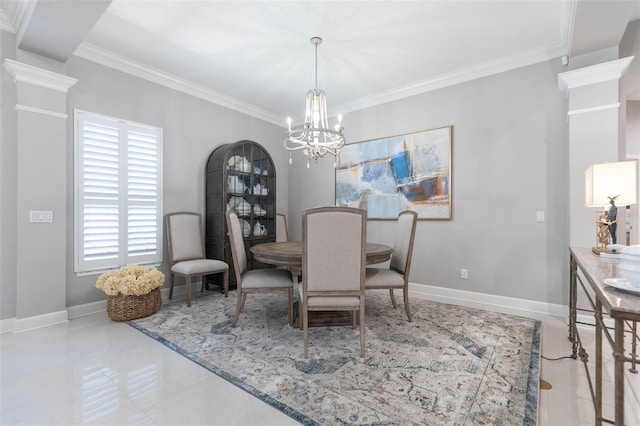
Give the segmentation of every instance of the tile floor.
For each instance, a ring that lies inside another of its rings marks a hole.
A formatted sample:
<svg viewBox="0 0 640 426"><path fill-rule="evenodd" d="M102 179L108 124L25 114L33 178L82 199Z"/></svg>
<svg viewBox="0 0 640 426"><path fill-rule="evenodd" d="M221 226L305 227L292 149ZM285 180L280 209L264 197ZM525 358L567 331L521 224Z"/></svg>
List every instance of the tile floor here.
<svg viewBox="0 0 640 426"><path fill-rule="evenodd" d="M63 425L88 424L125 425L294 425L295 421L127 325L110 321L104 312L72 320L65 324L17 334L0 335L0 425ZM594 414L583 364L571 359L548 361L543 359L541 363L541 378L551 383L553 389L540 391L538 425L566 426L594 424ZM571 348L564 319L550 316L536 315L542 322L542 355L551 358L570 355ZM626 368L627 425L640 425L640 374L632 374ZM613 414L612 367L604 371L605 385L605 416ZM584 342L593 347L594 336L593 329L585 326L581 334ZM533 316L524 312L508 311L523 316Z"/></svg>

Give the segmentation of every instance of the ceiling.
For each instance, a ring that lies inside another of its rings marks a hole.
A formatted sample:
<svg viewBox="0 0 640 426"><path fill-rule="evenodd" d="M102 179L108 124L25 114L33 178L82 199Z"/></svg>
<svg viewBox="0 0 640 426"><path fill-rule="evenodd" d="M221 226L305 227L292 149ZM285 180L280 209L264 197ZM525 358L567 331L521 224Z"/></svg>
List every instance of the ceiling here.
<svg viewBox="0 0 640 426"><path fill-rule="evenodd" d="M318 48L318 87L326 91L330 115L343 112L347 123L349 112L480 77L563 56L569 58L618 45L627 23L640 18L640 1L611 0L597 1L580 0L420 1L290 1L95 0L79 2L74 0L0 0L2 29L15 32L20 48L66 62L73 54L189 93L283 126L287 115L299 120L304 108L304 95L314 84L314 48L309 39L318 35L325 40Z"/></svg>

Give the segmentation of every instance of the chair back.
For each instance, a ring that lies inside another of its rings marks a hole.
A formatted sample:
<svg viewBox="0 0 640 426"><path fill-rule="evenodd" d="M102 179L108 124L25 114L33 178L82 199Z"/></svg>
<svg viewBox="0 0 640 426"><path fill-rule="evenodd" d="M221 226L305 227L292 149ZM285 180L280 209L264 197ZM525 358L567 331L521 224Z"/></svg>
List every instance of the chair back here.
<svg viewBox="0 0 640 426"><path fill-rule="evenodd" d="M416 229L417 216L416 212L407 210L400 213L397 220L397 224L396 237L394 245L394 250L391 257L390 268L398 272L407 278L410 268Z"/></svg>
<svg viewBox="0 0 640 426"><path fill-rule="evenodd" d="M241 281L241 277L247 267L247 260L243 237L242 228L236 212L232 210L228 210L226 214L227 225L231 251L235 270L237 284L240 286Z"/></svg>
<svg viewBox="0 0 640 426"><path fill-rule="evenodd" d="M303 211L303 284L305 294L320 291L351 293L364 291L365 262L366 212L361 209L345 207L320 207Z"/></svg>
<svg viewBox="0 0 640 426"><path fill-rule="evenodd" d="M278 213L276 216L276 229L275 242L288 242L288 233L286 219L286 215Z"/></svg>
<svg viewBox="0 0 640 426"><path fill-rule="evenodd" d="M205 258L205 254L201 214L190 212L177 212L166 215L167 238L171 265L181 261L201 259Z"/></svg>

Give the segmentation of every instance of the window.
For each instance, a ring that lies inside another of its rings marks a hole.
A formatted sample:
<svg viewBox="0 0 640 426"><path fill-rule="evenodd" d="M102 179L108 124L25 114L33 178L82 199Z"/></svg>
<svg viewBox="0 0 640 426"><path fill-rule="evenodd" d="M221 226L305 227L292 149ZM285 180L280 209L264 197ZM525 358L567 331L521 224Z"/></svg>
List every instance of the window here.
<svg viewBox="0 0 640 426"><path fill-rule="evenodd" d="M75 214L74 218L75 236L75 271L79 273L109 269L133 263L141 264L162 262L162 129L132 122L82 111L75 111L75 147L74 162Z"/></svg>

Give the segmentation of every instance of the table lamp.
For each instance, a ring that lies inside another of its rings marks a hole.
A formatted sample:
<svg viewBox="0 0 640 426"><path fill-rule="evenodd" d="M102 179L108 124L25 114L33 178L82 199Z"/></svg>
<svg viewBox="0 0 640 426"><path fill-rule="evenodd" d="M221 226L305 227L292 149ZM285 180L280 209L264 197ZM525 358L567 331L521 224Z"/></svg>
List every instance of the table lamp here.
<svg viewBox="0 0 640 426"><path fill-rule="evenodd" d="M593 253L598 254L606 251L610 242L617 243L617 207L622 206L628 206L637 203L638 171L638 162L634 160L617 162L609 162L590 166L585 173L585 206L590 207L601 207L597 214L596 225L596 247L593 247Z"/></svg>

